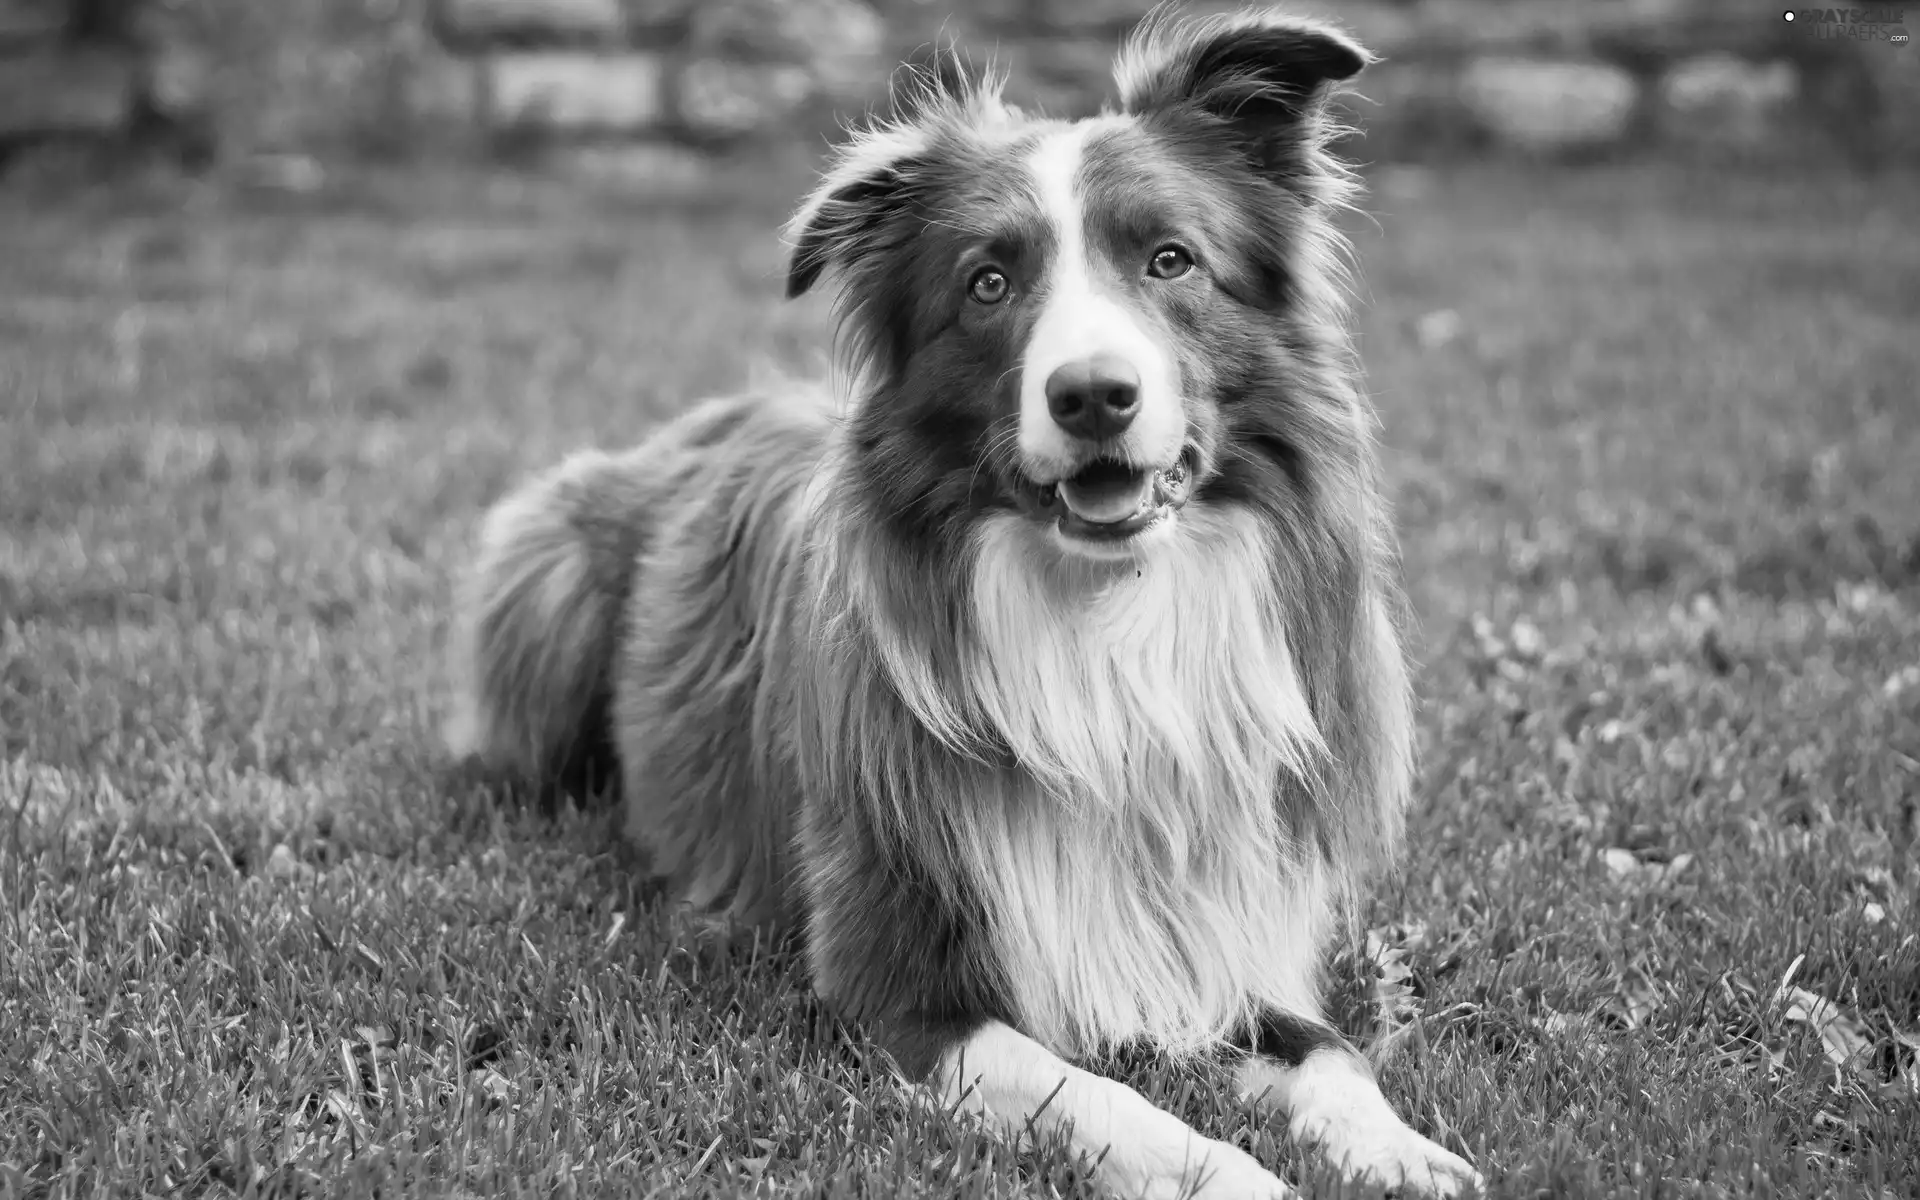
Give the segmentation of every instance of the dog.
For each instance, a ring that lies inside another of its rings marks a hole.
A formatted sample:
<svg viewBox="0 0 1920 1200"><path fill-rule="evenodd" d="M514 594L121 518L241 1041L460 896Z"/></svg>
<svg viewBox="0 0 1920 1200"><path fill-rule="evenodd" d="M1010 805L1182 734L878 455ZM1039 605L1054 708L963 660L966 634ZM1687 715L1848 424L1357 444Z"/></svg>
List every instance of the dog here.
<svg viewBox="0 0 1920 1200"><path fill-rule="evenodd" d="M1358 186L1332 152L1328 100L1370 57L1336 27L1264 12L1183 21L1162 11L1139 26L1115 59L1116 104L1077 122L1026 114L1003 100L1000 81L957 69L922 75L844 145L789 225L789 298L834 278L839 301L838 384L789 382L699 404L624 453L581 452L511 493L486 514L456 625L453 750L505 775L559 779L611 746L627 830L676 897L717 919L793 932L818 996L871 1034L903 1076L1004 1132L1061 1133L1123 1195L1283 1196L1289 1187L1246 1152L1201 1133L1085 1064L1121 1047L1227 1060L1240 1094L1360 1181L1447 1196L1481 1185L1473 1167L1400 1121L1361 1056L1322 1016L1316 967L1345 904L1394 856L1411 787L1412 709L1397 555L1348 327L1338 215Z"/></svg>

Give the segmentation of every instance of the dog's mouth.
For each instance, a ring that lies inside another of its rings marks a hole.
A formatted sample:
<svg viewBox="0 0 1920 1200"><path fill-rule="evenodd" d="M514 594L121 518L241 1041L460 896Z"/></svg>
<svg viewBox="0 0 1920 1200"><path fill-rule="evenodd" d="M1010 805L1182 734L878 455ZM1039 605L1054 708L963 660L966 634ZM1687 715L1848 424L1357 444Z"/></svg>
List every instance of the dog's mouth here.
<svg viewBox="0 0 1920 1200"><path fill-rule="evenodd" d="M1035 498L1040 516L1057 522L1060 532L1067 537L1095 541L1115 541L1131 538L1162 522L1186 504L1191 494L1192 452L1188 451L1167 467L1151 469L1104 457L1095 459L1067 478L1036 488Z"/></svg>

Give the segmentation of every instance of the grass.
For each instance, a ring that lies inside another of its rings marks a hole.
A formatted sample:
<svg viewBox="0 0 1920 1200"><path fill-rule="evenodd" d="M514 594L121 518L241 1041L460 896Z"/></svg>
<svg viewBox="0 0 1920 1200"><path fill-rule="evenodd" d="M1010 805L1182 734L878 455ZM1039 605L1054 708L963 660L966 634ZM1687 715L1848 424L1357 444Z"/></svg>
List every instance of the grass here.
<svg viewBox="0 0 1920 1200"><path fill-rule="evenodd" d="M733 1194L755 1185L840 1195L1044 1194L1082 1186L1057 1146L1013 1156L887 1086L859 1039L810 1006L788 962L757 949L705 947L650 899L604 813L517 809L442 763L435 742L448 585L480 508L519 475L580 444L624 442L698 395L743 381L753 357L804 364L829 327L819 304L779 304L774 223L802 181L783 178L708 206L616 202L523 182L371 185L305 201L224 195L0 201L0 1196ZM1501 1196L1915 1195L1920 1189L1920 342L1920 181L1749 178L1607 169L1538 178L1495 169L1378 178L1378 227L1363 227L1364 333L1422 626L1424 779L1404 873L1382 887L1335 978L1348 1025L1379 1034L1387 1089L1416 1126L1476 1156ZM1295 1149L1220 1098L1219 1079L1132 1064L1127 1076L1179 1112L1297 1174Z"/></svg>

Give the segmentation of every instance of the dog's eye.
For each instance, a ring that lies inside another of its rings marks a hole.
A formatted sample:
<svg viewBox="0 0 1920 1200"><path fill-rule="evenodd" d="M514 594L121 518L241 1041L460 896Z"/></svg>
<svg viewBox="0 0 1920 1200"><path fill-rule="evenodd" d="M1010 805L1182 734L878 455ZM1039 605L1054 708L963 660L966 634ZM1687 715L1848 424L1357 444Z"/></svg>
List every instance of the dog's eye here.
<svg viewBox="0 0 1920 1200"><path fill-rule="evenodd" d="M982 268L974 273L969 284L969 297L982 305L992 305L1000 303L1006 296L1011 288L1009 282L1004 274L993 268Z"/></svg>
<svg viewBox="0 0 1920 1200"><path fill-rule="evenodd" d="M1149 262L1148 272L1158 279L1173 279L1185 275L1194 267L1194 260L1187 250L1177 245L1167 245L1156 250Z"/></svg>

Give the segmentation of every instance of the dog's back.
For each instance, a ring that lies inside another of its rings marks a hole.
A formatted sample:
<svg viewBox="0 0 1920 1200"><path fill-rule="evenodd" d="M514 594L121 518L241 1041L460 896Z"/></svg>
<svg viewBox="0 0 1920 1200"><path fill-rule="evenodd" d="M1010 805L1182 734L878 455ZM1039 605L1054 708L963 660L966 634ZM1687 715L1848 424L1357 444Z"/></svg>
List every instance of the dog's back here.
<svg viewBox="0 0 1920 1200"><path fill-rule="evenodd" d="M780 843L792 800L787 729L756 685L788 656L804 538L796 528L831 425L825 391L816 385L791 385L698 405L625 452L582 451L525 483L493 507L484 520L455 635L455 711L446 733L451 750L497 774L576 789L619 779L630 832L674 876L675 890L702 908L730 908L744 921L779 917ZM702 797L700 812L679 811L674 798Z"/></svg>

